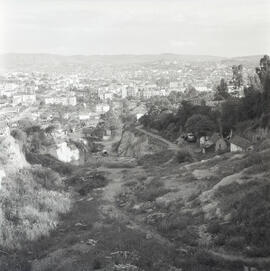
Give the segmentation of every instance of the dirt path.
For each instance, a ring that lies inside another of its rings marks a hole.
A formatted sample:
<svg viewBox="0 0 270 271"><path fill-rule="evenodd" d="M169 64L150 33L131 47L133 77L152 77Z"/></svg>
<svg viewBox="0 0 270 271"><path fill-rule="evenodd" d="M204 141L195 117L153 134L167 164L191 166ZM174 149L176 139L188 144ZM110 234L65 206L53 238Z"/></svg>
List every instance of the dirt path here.
<svg viewBox="0 0 270 271"><path fill-rule="evenodd" d="M242 262L245 264L270 264L270 257L260 257L250 258L238 255L234 255L225 253L218 252L210 250L209 253L212 254L212 255L227 261L234 262Z"/></svg>
<svg viewBox="0 0 270 271"><path fill-rule="evenodd" d="M115 200L117 196L123 189L124 177L124 171L129 170L137 172L143 169L139 166L132 168L109 168L105 166L97 169L100 173L105 171L105 176L109 179L109 183L105 187L96 189L83 196L77 193L73 195L74 202L72 210L66 215L62 217L59 224L55 230L48 236L26 245L26 249L20 250L11 255L3 255L0 261L4 259L6 263L5 268L0 267L1 271L46 271L50 270L67 271L75 271L95 270L94 265L110 267L113 262L111 254L120 250L140 253L140 258L144 263L151 257L151 264L155 263L159 258L164 257L169 260L170 254L166 255L170 250L171 244L164 238L148 227L143 225L137 221L130 215L123 212L117 205ZM152 257L146 254L150 252L153 245L156 249Z"/></svg>
<svg viewBox="0 0 270 271"><path fill-rule="evenodd" d="M167 140L160 136L145 130L140 127L136 127L135 129L145 134L162 142L166 144L167 145L169 150L173 150L176 151L180 150L180 147L177 145Z"/></svg>
<svg viewBox="0 0 270 271"><path fill-rule="evenodd" d="M170 241L159 234L151 227L143 224L136 219L136 217L126 213L118 207L115 200L118 194L122 192L122 187L125 181L123 177L123 171L126 168L115 169L111 169L100 167L99 170L104 172L104 171L108 173L111 180L109 184L104 188L102 198L104 202L99 209L105 216L109 216L113 218L118 220L127 225L128 228L134 230L138 231L144 234L146 238L152 239L152 238L159 242L160 244L173 247L173 245ZM143 169L138 166L128 170L137 172Z"/></svg>

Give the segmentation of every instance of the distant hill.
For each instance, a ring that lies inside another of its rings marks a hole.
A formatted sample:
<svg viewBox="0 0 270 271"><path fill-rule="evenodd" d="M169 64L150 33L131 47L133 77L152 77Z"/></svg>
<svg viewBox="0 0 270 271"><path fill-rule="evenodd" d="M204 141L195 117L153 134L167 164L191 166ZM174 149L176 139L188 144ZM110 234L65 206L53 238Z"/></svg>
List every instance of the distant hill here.
<svg viewBox="0 0 270 271"><path fill-rule="evenodd" d="M254 67L259 65L259 62L263 55L254 55L250 56L242 56L238 57L228 58L224 60L221 61L224 63L226 63L230 65L237 65L241 64L248 67Z"/></svg>
<svg viewBox="0 0 270 271"><path fill-rule="evenodd" d="M90 55L92 56L76 55L68 56L49 54L2 54L0 57L0 61L2 69L10 71L69 71L84 70L89 68L93 65L101 64L116 65L143 64L148 63L172 61L196 63L197 62L221 62L231 64L240 64L257 65L258 62L261 56L248 56L244 57L228 58L216 56L200 55L183 55L171 54L149 55Z"/></svg>

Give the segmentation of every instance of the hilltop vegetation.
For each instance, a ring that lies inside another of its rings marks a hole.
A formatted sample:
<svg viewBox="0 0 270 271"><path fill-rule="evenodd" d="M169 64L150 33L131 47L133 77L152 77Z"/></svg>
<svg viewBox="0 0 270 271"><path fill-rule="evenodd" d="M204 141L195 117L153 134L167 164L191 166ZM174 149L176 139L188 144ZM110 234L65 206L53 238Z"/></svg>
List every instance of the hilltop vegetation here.
<svg viewBox="0 0 270 271"><path fill-rule="evenodd" d="M249 86L244 88L244 97L240 98L236 98L231 96L228 91L227 85L221 80L220 86L217 87L216 93L217 99L222 99L221 108L213 109L203 103L200 105L194 105L186 100L173 102L169 98L160 98L152 102L149 107L148 113L143 116L140 120L144 127L158 130L162 135L171 140L175 140L184 132L195 132L198 136L212 134L214 131L223 133L224 136L227 136L230 130L239 130L239 127L247 129L248 128L255 129L259 127L264 128L270 127L269 119L270 97L270 61L269 56L264 56L260 61L260 67L256 68L256 74L250 77ZM240 76L233 75L233 82L236 88L242 85ZM180 106L176 112L169 110L172 105ZM195 124L194 118L202 119ZM252 128L249 121L253 121ZM194 122L194 126L189 124Z"/></svg>

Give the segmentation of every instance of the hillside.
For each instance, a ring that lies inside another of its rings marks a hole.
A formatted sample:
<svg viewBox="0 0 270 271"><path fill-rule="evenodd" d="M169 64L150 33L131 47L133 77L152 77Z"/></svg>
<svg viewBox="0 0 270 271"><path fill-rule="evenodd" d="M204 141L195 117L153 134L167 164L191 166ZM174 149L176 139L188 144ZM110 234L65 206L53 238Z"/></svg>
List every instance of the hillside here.
<svg viewBox="0 0 270 271"><path fill-rule="evenodd" d="M202 161L189 162L179 165L175 159L163 152L140 159L139 164L143 165L144 171L143 177L134 175L127 172L125 176L124 191L118 195L118 204L125 212L133 214L138 221L154 229L159 234L168 240L182 252L183 261L180 265L183 270L194 270L190 267L196 265L199 270L242 270L244 264L258 268L257 270L269 270L261 268L270 267L269 234L269 201L270 149L244 154L229 154L218 156Z"/></svg>
<svg viewBox="0 0 270 271"><path fill-rule="evenodd" d="M40 166L31 166L31 174L28 180L35 189L57 189L57 212L69 212L55 224L51 233L49 227L42 228L44 237L39 239L33 238L31 242L23 243L26 250L16 248L15 259L7 255L0 256L1 270L88 270L95 270L160 271L164 270L177 271L181 270L218 271L242 271L247 267L259 271L269 270L270 264L269 214L270 202L269 196L270 182L270 150L267 142L262 143L254 152L215 155L203 160L190 149L192 156L185 160L180 159L178 153L181 147L175 148L169 144L162 144L163 140L155 135L152 139L149 133L130 128L123 132L121 140L117 143L118 153L110 152L109 156L93 155L84 166L70 167L69 171L61 171L64 182L59 182L43 183L39 172ZM55 166L56 160L50 164L47 156L45 165L59 170L68 167L68 163L59 163ZM62 187L68 188L72 205L70 210L60 208L69 208L68 194L61 192ZM106 147L109 151L109 144L115 144L115 141L106 141ZM23 208L20 212L28 214ZM43 225L48 225L39 218ZM37 184L35 176L39 176ZM58 221L57 215L52 217Z"/></svg>
<svg viewBox="0 0 270 271"><path fill-rule="evenodd" d="M85 69L98 64L102 65L106 64L111 65L123 65L142 64L163 61L197 62L221 62L228 63L231 65L236 63L251 64L254 68L257 63L258 56L249 56L237 58L227 58L215 56L197 55L178 55L172 54L150 55L96 55L88 56L80 55L68 56L48 54L2 54L0 57L0 62L5 70L12 71L57 71L68 72L80 69Z"/></svg>
<svg viewBox="0 0 270 271"><path fill-rule="evenodd" d="M23 151L21 142L15 139L10 135L0 138L0 147L1 151L0 160L0 170L1 174L0 185L0 214L1 218L0 227L0 247L2 252L8 250L19 249L23 247L27 242L36 240L42 236L48 236L51 230L55 228L59 220L59 215L67 212L70 207L70 201L69 194L64 189L62 180L58 173L39 165L32 166L26 159ZM0 269L3 270L2 263L0 259Z"/></svg>

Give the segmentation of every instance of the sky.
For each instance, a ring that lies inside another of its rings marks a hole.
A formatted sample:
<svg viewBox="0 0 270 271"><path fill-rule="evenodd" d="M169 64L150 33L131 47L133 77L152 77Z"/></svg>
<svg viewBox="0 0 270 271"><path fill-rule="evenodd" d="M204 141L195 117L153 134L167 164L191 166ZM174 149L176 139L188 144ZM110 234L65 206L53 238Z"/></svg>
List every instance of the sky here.
<svg viewBox="0 0 270 271"><path fill-rule="evenodd" d="M166 53L225 56L225 57L270 54L270 0L264 0L0 0L0 53L49 53L67 55L140 54L155 54Z"/></svg>

